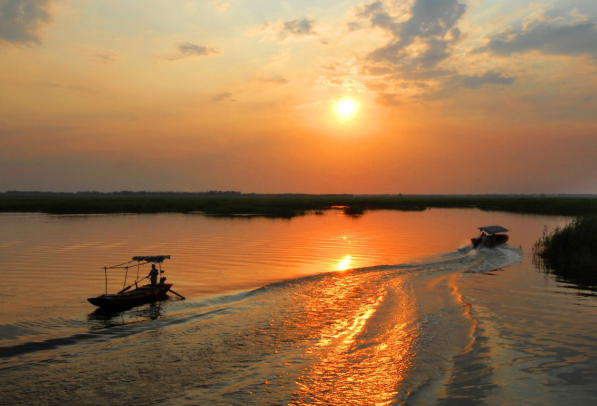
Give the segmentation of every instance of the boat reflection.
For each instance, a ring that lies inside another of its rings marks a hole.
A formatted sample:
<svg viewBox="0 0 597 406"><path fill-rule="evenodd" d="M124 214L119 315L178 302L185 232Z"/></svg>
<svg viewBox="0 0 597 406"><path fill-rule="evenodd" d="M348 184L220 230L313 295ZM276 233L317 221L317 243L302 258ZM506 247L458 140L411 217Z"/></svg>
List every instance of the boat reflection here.
<svg viewBox="0 0 597 406"><path fill-rule="evenodd" d="M146 320L155 320L165 315L165 303L168 300L164 300L126 309L108 309L98 308L87 316L87 320L91 329L94 330L130 324Z"/></svg>

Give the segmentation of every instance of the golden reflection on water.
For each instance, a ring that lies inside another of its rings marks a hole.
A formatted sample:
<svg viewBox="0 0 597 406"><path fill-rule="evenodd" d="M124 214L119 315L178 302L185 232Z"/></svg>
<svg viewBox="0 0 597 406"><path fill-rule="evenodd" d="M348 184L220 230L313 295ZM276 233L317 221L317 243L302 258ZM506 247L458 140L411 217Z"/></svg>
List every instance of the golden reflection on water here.
<svg viewBox="0 0 597 406"><path fill-rule="evenodd" d="M379 283L380 276L371 273L350 275L330 281L317 298L313 298L309 305L314 308L312 314L327 317L331 316L325 309L344 309L342 317L325 321L320 338L306 353L316 354L317 362L306 369L297 381L299 390L291 403L295 405L312 404L355 404L386 405L401 397L399 386L406 376L416 352L412 349L418 336L411 323L413 313L412 298L399 277L388 284Z"/></svg>
<svg viewBox="0 0 597 406"><path fill-rule="evenodd" d="M337 268L339 271L343 271L348 269L349 267L349 263L351 259L351 257L352 256L348 255L338 264Z"/></svg>

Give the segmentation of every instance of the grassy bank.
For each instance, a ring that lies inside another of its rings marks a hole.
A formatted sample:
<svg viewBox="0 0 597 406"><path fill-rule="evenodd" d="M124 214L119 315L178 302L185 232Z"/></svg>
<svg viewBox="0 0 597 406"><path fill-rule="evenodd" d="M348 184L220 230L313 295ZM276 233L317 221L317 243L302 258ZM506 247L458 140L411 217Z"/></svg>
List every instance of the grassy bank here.
<svg viewBox="0 0 597 406"><path fill-rule="evenodd" d="M597 286L597 215L579 217L562 228L557 228L551 232L545 231L542 237L535 243L534 250L535 257L545 270L580 284Z"/></svg>
<svg viewBox="0 0 597 406"><path fill-rule="evenodd" d="M428 208L477 208L488 211L500 211L518 213L550 214L572 216L583 215L597 212L597 198L504 196L400 196L308 195L253 195L213 196L182 195L166 196L135 196L107 194L103 195L26 195L0 194L0 212L40 212L54 214L134 213L179 212L183 213L202 212L207 214L228 216L238 214L249 214L262 216L290 218L307 212L325 210L335 206L345 206L348 214L366 213L367 210L389 209L396 210L424 210Z"/></svg>

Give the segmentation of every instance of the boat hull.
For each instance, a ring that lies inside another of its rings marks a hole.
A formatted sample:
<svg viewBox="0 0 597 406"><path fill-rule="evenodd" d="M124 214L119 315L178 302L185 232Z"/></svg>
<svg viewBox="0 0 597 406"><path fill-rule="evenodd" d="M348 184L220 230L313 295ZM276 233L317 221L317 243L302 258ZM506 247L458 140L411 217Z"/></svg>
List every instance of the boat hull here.
<svg viewBox="0 0 597 406"><path fill-rule="evenodd" d="M495 234L487 237L485 241L479 237L470 239L475 249L479 246L492 247L505 243L509 240L509 236L505 234Z"/></svg>
<svg viewBox="0 0 597 406"><path fill-rule="evenodd" d="M167 298L167 293L173 285L171 284L161 284L156 286L147 285L131 291L115 294L105 294L92 298L88 298L89 303L101 308L127 308L146 303L153 302Z"/></svg>

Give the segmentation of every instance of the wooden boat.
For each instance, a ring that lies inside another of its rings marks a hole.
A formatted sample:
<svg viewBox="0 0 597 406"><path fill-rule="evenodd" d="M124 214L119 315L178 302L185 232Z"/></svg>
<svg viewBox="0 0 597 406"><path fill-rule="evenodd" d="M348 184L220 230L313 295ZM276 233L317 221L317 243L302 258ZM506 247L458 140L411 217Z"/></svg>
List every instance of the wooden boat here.
<svg viewBox="0 0 597 406"><path fill-rule="evenodd" d="M509 240L509 236L501 233L510 231L504 227L497 225L491 226L479 227L480 233L478 237L470 239L474 248L477 248L478 246L493 247L497 245L505 243Z"/></svg>
<svg viewBox="0 0 597 406"><path fill-rule="evenodd" d="M112 294L105 294L92 298L88 298L88 301L92 304L101 308L121 308L132 307L141 304L162 300L167 298L167 293L173 285L164 283L156 286L148 285L141 286L130 291Z"/></svg>
<svg viewBox="0 0 597 406"><path fill-rule="evenodd" d="M162 300L168 298L167 293L171 292L184 299L184 297L171 290L172 284L166 282L166 277L161 277L159 283L143 285L139 287L138 283L149 277L149 275L139 280L139 272L141 266L149 264L159 264L159 276L165 272L161 269L162 262L166 259L170 259L170 256L164 255L160 256L136 256L129 262L109 267L104 267L106 282L106 293L96 297L88 298L90 303L101 308L111 309L120 308L129 308L140 304ZM109 269L125 269L125 280L122 291L112 294L107 294L107 278ZM137 273L137 277L131 285L125 287L129 269L136 265L130 265L136 261Z"/></svg>

